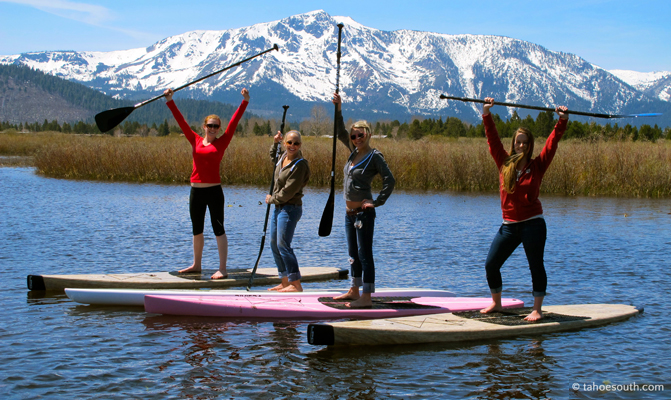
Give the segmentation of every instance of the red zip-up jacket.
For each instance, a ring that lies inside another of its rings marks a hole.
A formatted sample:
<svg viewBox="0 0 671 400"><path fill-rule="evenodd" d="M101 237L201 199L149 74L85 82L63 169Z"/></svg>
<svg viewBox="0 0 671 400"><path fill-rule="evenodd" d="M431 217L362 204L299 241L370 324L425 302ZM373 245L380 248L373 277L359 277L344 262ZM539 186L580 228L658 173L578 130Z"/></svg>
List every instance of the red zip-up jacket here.
<svg viewBox="0 0 671 400"><path fill-rule="evenodd" d="M523 221L542 214L543 212L541 204L538 198L542 179L556 152L558 143L565 131L567 126L568 119L559 119L554 129L548 138L539 156L531 160L524 168L516 183L514 193L508 194L504 188L502 174L499 173L501 206L504 221L516 222ZM497 132L492 116L488 113L483 119L490 152L500 172L505 160L509 155L505 150Z"/></svg>
<svg viewBox="0 0 671 400"><path fill-rule="evenodd" d="M203 138L192 130L177 107L173 100L166 103L185 136L192 145L193 169L190 180L193 183L221 183L220 172L220 164L226 149L230 143L240 120L248 104L244 99L232 117L223 135L219 137L207 146L203 146Z"/></svg>

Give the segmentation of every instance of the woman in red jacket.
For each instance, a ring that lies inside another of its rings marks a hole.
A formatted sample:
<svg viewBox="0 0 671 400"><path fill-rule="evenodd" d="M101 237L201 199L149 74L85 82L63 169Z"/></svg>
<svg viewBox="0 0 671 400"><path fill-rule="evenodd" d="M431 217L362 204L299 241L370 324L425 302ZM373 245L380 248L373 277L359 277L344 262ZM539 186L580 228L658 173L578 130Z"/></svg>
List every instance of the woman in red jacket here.
<svg viewBox="0 0 671 400"><path fill-rule="evenodd" d="M524 320L535 321L542 319L542 303L546 293L547 279L543 260L547 229L543 217L541 204L538 198L541 181L555 154L558 143L566 129L568 120L567 107L558 106L555 111L559 116L559 120L538 157L532 159L535 138L527 128L519 128L513 136L510 152L506 152L502 144L490 113L490 108L495 104L493 98L487 97L483 109L483 119L490 152L500 172L500 192L503 223L492 242L485 265L488 283L494 303L480 312L485 313L501 311L502 283L500 268L518 246L523 243L532 277L534 302L533 311Z"/></svg>
<svg viewBox="0 0 671 400"><path fill-rule="evenodd" d="M193 131L180 112L172 99L173 89L167 89L164 93L167 104L179 126L192 147L193 168L190 180L191 188L189 203L190 215L192 223L194 262L190 267L180 270L179 273L196 272L201 271L202 254L204 245L204 238L203 234L206 209L209 208L211 222L217 242L219 257L219 270L212 275L210 279L220 279L227 278L227 262L228 244L224 226L224 194L221 186L220 167L224 152L230 143L238 123L245 111L250 98L247 89L242 89L243 100L230 121L223 135L218 138L221 126L221 119L215 115L207 116L203 122L204 138Z"/></svg>

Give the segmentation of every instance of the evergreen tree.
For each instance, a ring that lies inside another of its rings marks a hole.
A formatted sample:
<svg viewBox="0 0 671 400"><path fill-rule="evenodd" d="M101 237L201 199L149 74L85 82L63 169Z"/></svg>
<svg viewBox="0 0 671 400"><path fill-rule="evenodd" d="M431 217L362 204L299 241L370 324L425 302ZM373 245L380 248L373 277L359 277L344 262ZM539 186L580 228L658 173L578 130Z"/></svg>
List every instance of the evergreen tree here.
<svg viewBox="0 0 671 400"><path fill-rule="evenodd" d="M639 133L639 138L642 139L652 141L654 142L654 137L652 128L648 125L647 124L643 124L640 128Z"/></svg>
<svg viewBox="0 0 671 400"><path fill-rule="evenodd" d="M585 135L585 130L582 124L578 121L568 121L567 129L564 135L564 138L573 138L582 139Z"/></svg>
<svg viewBox="0 0 671 400"><path fill-rule="evenodd" d="M263 128L260 126L259 125L255 120L253 130L253 134L256 136L262 136L263 134Z"/></svg>
<svg viewBox="0 0 671 400"><path fill-rule="evenodd" d="M539 113L536 120L535 125L536 130L535 132L537 136L547 137L552 131L556 122L554 118L554 111L545 111Z"/></svg>
<svg viewBox="0 0 671 400"><path fill-rule="evenodd" d="M158 136L165 136L169 135L170 131L167 119L164 119L163 123L159 125L158 130Z"/></svg>
<svg viewBox="0 0 671 400"><path fill-rule="evenodd" d="M460 119L453 117L449 117L445 126L446 126L446 132L448 136L456 138L466 136L466 129Z"/></svg>
<svg viewBox="0 0 671 400"><path fill-rule="evenodd" d="M415 118L415 121L414 119L409 127L408 133L408 137L411 139L416 140L420 139L423 135L421 124L419 120Z"/></svg>

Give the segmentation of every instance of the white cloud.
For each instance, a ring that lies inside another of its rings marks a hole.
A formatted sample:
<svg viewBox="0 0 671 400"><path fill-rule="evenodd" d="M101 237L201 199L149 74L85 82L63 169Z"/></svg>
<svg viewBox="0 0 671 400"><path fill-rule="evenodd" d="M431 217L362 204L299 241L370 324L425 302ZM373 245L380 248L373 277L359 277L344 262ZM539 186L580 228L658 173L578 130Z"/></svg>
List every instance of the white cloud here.
<svg viewBox="0 0 671 400"><path fill-rule="evenodd" d="M65 18L70 19L92 25L101 26L105 23L115 19L115 14L107 8L102 6L75 2L64 0L0 0L0 2L4 2L20 4L33 7L42 11Z"/></svg>
<svg viewBox="0 0 671 400"><path fill-rule="evenodd" d="M119 32L139 40L147 41L156 40L155 34L130 29L126 29L115 26L111 26L111 22L118 18L115 12L103 6L65 0L0 0L0 2L14 3L28 6L60 17L69 19L90 25Z"/></svg>

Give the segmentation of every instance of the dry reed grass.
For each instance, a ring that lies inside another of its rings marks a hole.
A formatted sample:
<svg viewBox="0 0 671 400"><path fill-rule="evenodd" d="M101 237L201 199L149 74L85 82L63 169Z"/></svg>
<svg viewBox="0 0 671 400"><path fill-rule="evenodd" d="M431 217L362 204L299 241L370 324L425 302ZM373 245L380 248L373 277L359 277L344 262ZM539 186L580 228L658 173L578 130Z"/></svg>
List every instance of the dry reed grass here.
<svg viewBox="0 0 671 400"><path fill-rule="evenodd" d="M156 138L93 136L42 133L38 134L0 134L0 155L34 155L34 163L40 173L47 176L63 178L143 182L188 183L192 166L190 144L182 137L175 136ZM656 197L671 197L671 143L583 141L567 140L560 142L559 149L543 181L542 192L565 195ZM481 138L463 138L457 139L426 137L419 141L373 139L372 145L384 154L396 178L398 189L417 190L498 191L498 173L487 149L486 141ZM221 175L223 184L268 185L272 172L272 164L269 160L268 151L273 139L269 137L238 137L233 140L222 161ZM332 138L303 137L303 155L309 160L312 173L310 187L324 187L330 184ZM347 157L345 146L337 143L336 184L342 185L342 167ZM508 149L509 139L503 143Z"/></svg>

